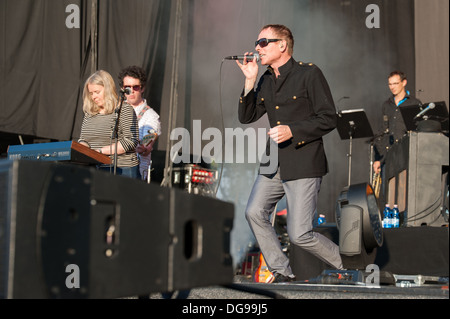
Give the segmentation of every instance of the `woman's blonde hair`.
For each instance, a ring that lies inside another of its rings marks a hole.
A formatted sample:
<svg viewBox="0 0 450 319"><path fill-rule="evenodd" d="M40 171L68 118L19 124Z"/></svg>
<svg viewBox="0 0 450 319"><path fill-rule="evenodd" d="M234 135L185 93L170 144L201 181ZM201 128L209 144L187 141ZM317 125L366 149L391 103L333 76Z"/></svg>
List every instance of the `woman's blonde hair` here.
<svg viewBox="0 0 450 319"><path fill-rule="evenodd" d="M116 90L116 86L112 77L109 73L103 70L99 70L91 75L86 81L84 86L83 95L83 111L89 114L94 115L99 113L100 109L95 103L92 99L88 89L88 85L100 85L104 87L104 108L107 114L113 113L118 102L118 95Z"/></svg>

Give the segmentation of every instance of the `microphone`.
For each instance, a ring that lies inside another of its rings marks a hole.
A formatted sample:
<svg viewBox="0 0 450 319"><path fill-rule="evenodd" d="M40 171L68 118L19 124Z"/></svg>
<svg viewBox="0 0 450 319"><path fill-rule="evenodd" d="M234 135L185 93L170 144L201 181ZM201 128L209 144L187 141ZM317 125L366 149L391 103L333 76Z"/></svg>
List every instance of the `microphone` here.
<svg viewBox="0 0 450 319"><path fill-rule="evenodd" d="M127 94L127 95L131 94L132 91L130 87L125 87L124 89L120 89L120 93L123 94Z"/></svg>
<svg viewBox="0 0 450 319"><path fill-rule="evenodd" d="M427 112L430 110L435 108L435 104L433 103L429 103L428 106L415 116L414 119L415 119L422 116Z"/></svg>
<svg viewBox="0 0 450 319"><path fill-rule="evenodd" d="M247 59L248 60L253 60L254 57L256 57L256 61L258 62L260 61L260 57L259 54L256 53L251 55L246 55L228 56L224 58L227 60L244 60L245 56Z"/></svg>

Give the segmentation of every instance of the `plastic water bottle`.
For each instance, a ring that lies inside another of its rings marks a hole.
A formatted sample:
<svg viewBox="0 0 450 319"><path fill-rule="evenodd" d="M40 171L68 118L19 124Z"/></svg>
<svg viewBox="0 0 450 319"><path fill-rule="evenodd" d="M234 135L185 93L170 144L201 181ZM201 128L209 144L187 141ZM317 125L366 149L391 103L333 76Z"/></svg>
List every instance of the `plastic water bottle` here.
<svg viewBox="0 0 450 319"><path fill-rule="evenodd" d="M383 216L382 227L385 228L391 228L392 226L391 219L392 221L391 215L392 217L392 211L390 208L389 204L386 204L383 212Z"/></svg>
<svg viewBox="0 0 450 319"><path fill-rule="evenodd" d="M392 212L392 228L399 228L400 224L400 219L398 206L399 205L395 204L393 209Z"/></svg>
<svg viewBox="0 0 450 319"><path fill-rule="evenodd" d="M325 215L321 214L320 214L318 218L318 225L321 225L327 222L326 221Z"/></svg>

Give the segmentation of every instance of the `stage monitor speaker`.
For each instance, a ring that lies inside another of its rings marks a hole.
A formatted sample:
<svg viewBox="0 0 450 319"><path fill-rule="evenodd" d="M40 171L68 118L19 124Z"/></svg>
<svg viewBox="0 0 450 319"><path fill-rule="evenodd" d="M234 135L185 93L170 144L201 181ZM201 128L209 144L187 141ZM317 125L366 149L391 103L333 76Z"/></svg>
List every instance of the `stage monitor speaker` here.
<svg viewBox="0 0 450 319"><path fill-rule="evenodd" d="M174 289L226 283L232 281L233 273L228 241L234 213L233 205L211 198L203 204L203 197L187 194L182 190L171 189L121 176L116 176L87 167L49 162L21 161L0 161L0 184L2 189L0 203L0 298L116 298L170 291ZM180 277L176 275L177 269L184 269L184 274L190 278L179 283ZM212 268L220 270L214 276L199 276L198 273L208 273Z"/></svg>
<svg viewBox="0 0 450 319"><path fill-rule="evenodd" d="M356 229L357 224L353 224L352 218L357 217L356 207L360 208L361 212L361 224L360 228L362 233L361 240L364 250L370 251L373 249L381 246L383 242L383 230L381 224L381 217L376 198L372 187L367 183L360 183L362 184L350 185L342 190L336 204L336 216L337 226L340 232L342 226L344 227L342 236L346 237L344 233L354 228Z"/></svg>
<svg viewBox="0 0 450 319"><path fill-rule="evenodd" d="M225 284L230 283L230 276L216 276L221 273L229 274L232 267L232 258L230 254L230 235L233 225L233 219L229 212L234 211L233 204L219 201L209 196L193 195L178 189L171 189L172 212L170 230L172 240L169 250L169 276L172 280L168 284L169 291L190 289L194 287L207 286L213 284Z"/></svg>
<svg viewBox="0 0 450 319"><path fill-rule="evenodd" d="M400 141L392 146L386 156L386 162L384 176L386 202L392 207L397 203L401 216L401 226L441 226L448 225L448 220L444 214L445 184L447 180L449 161L449 138L442 133L420 132L411 132Z"/></svg>
<svg viewBox="0 0 450 319"><path fill-rule="evenodd" d="M363 211L361 207L354 205L344 205L341 209L340 225L339 230L339 247L340 253L348 256L352 256L357 255L361 253L362 245L362 217Z"/></svg>

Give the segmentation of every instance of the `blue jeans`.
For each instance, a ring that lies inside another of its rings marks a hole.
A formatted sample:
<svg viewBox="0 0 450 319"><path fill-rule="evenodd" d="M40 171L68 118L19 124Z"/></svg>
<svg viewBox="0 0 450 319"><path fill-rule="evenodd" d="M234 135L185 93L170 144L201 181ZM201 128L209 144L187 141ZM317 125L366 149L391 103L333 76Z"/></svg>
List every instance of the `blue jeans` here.
<svg viewBox="0 0 450 319"><path fill-rule="evenodd" d="M139 165L132 167L117 167L116 170L116 175L126 176L132 178L141 180L141 176L139 170ZM114 167L104 166L97 166L97 169L108 172L114 173Z"/></svg>
<svg viewBox="0 0 450 319"><path fill-rule="evenodd" d="M338 269L343 268L338 246L326 237L313 231L313 221L322 178L307 178L288 181L280 180L279 171L271 177L258 175L252 190L246 210L246 218L252 231L256 238L270 271L287 276L292 275L292 271L289 265L289 259L283 252L277 235L270 221L269 216L274 210L277 203L285 194L287 206L287 230L291 243L303 248L330 265Z"/></svg>

